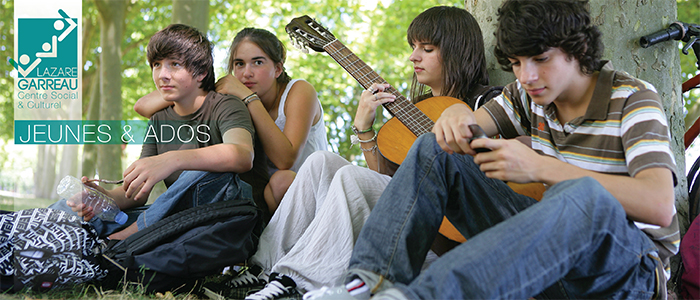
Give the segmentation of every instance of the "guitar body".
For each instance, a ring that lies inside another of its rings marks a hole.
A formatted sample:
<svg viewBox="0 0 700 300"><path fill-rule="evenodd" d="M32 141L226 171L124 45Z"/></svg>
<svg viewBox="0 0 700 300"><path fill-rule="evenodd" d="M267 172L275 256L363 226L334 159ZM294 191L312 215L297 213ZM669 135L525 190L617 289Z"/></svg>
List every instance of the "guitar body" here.
<svg viewBox="0 0 700 300"><path fill-rule="evenodd" d="M377 140L377 144L380 152L385 158L394 163L400 165L403 161L408 151L417 137L402 123L396 118L391 118L383 125L378 133ZM452 105L465 102L455 98L442 96L425 99L414 105L433 121L437 120L445 109Z"/></svg>

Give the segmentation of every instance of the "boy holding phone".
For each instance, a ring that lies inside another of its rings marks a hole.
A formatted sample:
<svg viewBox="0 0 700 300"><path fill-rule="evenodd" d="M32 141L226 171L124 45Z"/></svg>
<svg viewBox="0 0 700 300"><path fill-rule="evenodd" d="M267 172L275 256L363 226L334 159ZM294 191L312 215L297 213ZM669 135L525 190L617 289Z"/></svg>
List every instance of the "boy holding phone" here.
<svg viewBox="0 0 700 300"><path fill-rule="evenodd" d="M626 73L613 70L608 63L599 61L603 51L600 35L582 1L507 0L499 10L496 56L504 69L514 72L517 80L505 87L503 93L474 112L460 103L448 108L436 123L432 134L425 134L416 141L365 224L354 249L345 285L319 293L321 298L368 298L477 299L546 297L551 298L665 298L670 256L676 253L679 236L674 203L675 163L669 144L669 132L661 101L653 86ZM421 266L444 215L468 240L442 256L422 273ZM549 187L541 201L516 193L503 182L542 182ZM470 126L477 123L488 136L500 135L506 139L470 139L475 135ZM532 149L514 139L519 136L531 136ZM492 151L476 153L481 147Z"/></svg>

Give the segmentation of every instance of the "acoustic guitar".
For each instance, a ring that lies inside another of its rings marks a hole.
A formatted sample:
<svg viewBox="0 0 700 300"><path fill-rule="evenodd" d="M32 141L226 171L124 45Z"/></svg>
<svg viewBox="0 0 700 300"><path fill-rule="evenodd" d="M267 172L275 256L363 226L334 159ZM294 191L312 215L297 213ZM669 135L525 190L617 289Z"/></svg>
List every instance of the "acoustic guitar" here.
<svg viewBox="0 0 700 300"><path fill-rule="evenodd" d="M377 142L380 152L387 160L400 165L417 137L432 130L434 123L445 109L454 104L464 102L455 98L442 96L426 99L414 105L393 87L389 87L386 91L396 96L396 100L382 105L393 117L384 124L378 133ZM285 28L296 47L307 53L309 48L317 52L326 52L357 81L363 88L368 89L374 83L388 83L344 45L328 30L308 16L304 15L293 19ZM545 189L543 185L539 183L523 184L507 183L517 192L540 200ZM439 232L451 240L462 242L466 240L445 217Z"/></svg>
<svg viewBox="0 0 700 300"><path fill-rule="evenodd" d="M434 97L421 101L415 105L395 89L391 87L384 91L396 96L396 100L382 105L393 117L383 125L378 133L377 142L380 153L391 162L400 165L403 161L409 149L417 137L432 130L434 123L445 109L454 104L464 102L452 97ZM308 48L318 52L326 52L357 81L363 88L368 89L374 83L388 83L370 67L344 45L329 31L305 14L304 16L293 19L285 28L295 45L306 52Z"/></svg>

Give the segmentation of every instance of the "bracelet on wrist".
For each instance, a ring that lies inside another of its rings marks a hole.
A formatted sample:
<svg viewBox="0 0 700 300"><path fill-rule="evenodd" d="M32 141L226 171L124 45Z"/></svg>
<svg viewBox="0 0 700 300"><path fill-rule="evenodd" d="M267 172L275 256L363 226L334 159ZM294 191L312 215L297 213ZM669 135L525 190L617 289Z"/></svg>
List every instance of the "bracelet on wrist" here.
<svg viewBox="0 0 700 300"><path fill-rule="evenodd" d="M242 100L247 107L249 103L253 101L259 100L261 99L257 96L257 92L256 94L255 92L250 95L249 95L242 99Z"/></svg>
<svg viewBox="0 0 700 300"><path fill-rule="evenodd" d="M357 135L362 133L366 133L369 132L373 130L373 128L371 125L368 129L362 130L358 130L356 126L354 125L353 124L351 128L355 135Z"/></svg>
<svg viewBox="0 0 700 300"><path fill-rule="evenodd" d="M377 135L377 133L375 133L375 134L371 139L365 140L360 139L357 135L351 135L351 147L356 144L361 143L366 143L376 141Z"/></svg>
<svg viewBox="0 0 700 300"><path fill-rule="evenodd" d="M361 151L366 152L374 152L378 147L378 146L376 143L375 145L371 147L368 149L366 149L360 146Z"/></svg>

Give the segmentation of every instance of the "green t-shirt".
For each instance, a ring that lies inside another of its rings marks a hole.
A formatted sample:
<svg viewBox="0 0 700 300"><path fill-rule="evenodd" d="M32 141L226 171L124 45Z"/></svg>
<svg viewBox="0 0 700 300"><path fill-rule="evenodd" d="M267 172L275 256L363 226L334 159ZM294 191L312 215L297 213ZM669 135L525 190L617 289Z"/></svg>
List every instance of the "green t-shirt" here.
<svg viewBox="0 0 700 300"><path fill-rule="evenodd" d="M201 107L195 112L189 115L181 116L177 114L171 106L157 112L150 118L146 139L142 147L141 158L157 155L170 151L179 150L195 149L223 143L223 134L230 129L241 128L248 130L251 136L255 136L255 131L247 108L239 98L218 93L212 91L208 93ZM177 179L182 171L178 171L167 177L164 181L168 187Z"/></svg>

